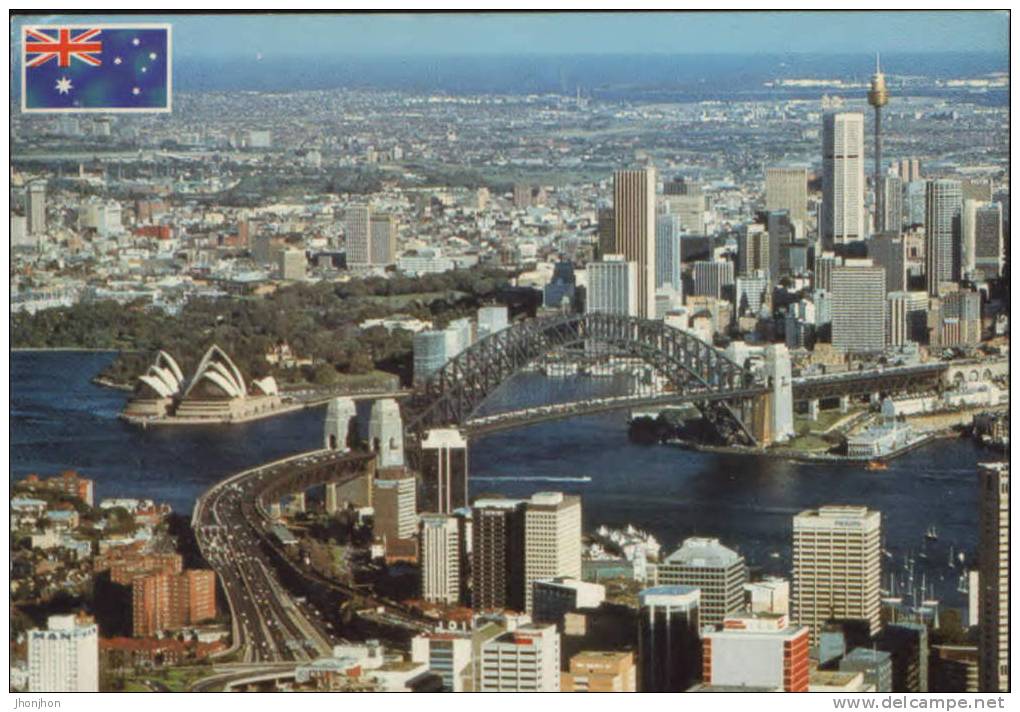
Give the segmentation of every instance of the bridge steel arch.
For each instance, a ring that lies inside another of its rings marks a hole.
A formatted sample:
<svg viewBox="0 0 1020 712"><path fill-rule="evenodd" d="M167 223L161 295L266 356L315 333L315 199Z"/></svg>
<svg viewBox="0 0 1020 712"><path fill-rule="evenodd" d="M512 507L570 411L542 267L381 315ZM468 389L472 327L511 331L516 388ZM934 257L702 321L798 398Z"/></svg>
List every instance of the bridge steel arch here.
<svg viewBox="0 0 1020 712"><path fill-rule="evenodd" d="M755 444L755 438L732 404L719 397L728 393L764 385L748 370L738 365L712 346L689 334L668 326L664 322L613 314L589 313L529 319L485 337L463 351L416 388L404 404L405 431L412 437L419 437L430 428L463 425L486 398L508 379L539 358L557 349L592 342L604 344L641 359L664 375L677 392L694 395L704 392L708 398L698 406L718 427L723 419L746 444Z"/></svg>

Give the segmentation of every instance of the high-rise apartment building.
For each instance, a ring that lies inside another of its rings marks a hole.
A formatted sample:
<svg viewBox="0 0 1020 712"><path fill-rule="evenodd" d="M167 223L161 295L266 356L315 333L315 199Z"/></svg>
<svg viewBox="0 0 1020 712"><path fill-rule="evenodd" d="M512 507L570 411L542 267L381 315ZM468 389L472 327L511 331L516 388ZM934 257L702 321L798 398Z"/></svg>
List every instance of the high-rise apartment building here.
<svg viewBox="0 0 1020 712"><path fill-rule="evenodd" d="M925 207L925 266L929 296L939 296L941 284L957 281L960 277L960 252L962 197L960 181L940 179L926 182Z"/></svg>
<svg viewBox="0 0 1020 712"><path fill-rule="evenodd" d="M138 637L149 637L164 631L174 630L215 618L216 613L215 598L215 573L210 570L186 570L180 573L159 573L135 578L132 582L132 608L133 636Z"/></svg>
<svg viewBox="0 0 1020 712"><path fill-rule="evenodd" d="M534 494L525 504L525 610L530 613L533 605L533 583L538 580L561 577L581 579L581 500L579 496L553 492L540 492Z"/></svg>
<svg viewBox="0 0 1020 712"><path fill-rule="evenodd" d="M827 113L823 118L822 175L823 201L822 205L821 234L823 246L827 249L863 240L868 236L864 205L865 194L863 114L858 112Z"/></svg>
<svg viewBox="0 0 1020 712"><path fill-rule="evenodd" d="M881 514L861 506L825 506L815 510L807 510L795 516L793 526L794 547L793 558L793 620L810 627L812 643L816 642L824 624L831 620L863 621L872 637L880 631Z"/></svg>
<svg viewBox="0 0 1020 712"><path fill-rule="evenodd" d="M758 223L740 225L737 237L737 274L746 275L759 271L768 273L770 258L770 237L764 226Z"/></svg>
<svg viewBox="0 0 1020 712"><path fill-rule="evenodd" d="M601 261L589 263L587 267L588 275L588 286L586 311L590 313L603 313L630 316L638 316L640 310L638 284L640 280L638 265L633 261L626 261L622 255L610 254L604 256ZM654 317L654 311L648 317Z"/></svg>
<svg viewBox="0 0 1020 712"><path fill-rule="evenodd" d="M886 337L886 271L881 267L871 266L869 260L860 260L858 264L846 264L833 268L831 279L832 303L832 346L837 349L857 352L880 351L884 349Z"/></svg>
<svg viewBox="0 0 1020 712"><path fill-rule="evenodd" d="M637 316L644 318L655 318L655 243L656 197L656 172L653 167L640 170L619 170L614 175L614 232L615 236L613 253L622 255L626 261L634 262L637 267Z"/></svg>
<svg viewBox="0 0 1020 712"><path fill-rule="evenodd" d="M1010 565L1010 549L1009 462L979 464L978 472L979 502L979 581L980 587L979 610L979 666L980 688L982 692L1009 692L1009 644L1010 604L1009 587Z"/></svg>
<svg viewBox="0 0 1020 712"><path fill-rule="evenodd" d="M554 625L545 626L528 624L488 640L481 647L480 680L479 690L483 692L560 692L560 636Z"/></svg>
<svg viewBox="0 0 1020 712"><path fill-rule="evenodd" d="M371 263L371 210L368 205L358 204L348 206L345 216L345 233L347 261L348 265L366 265Z"/></svg>
<svg viewBox="0 0 1020 712"><path fill-rule="evenodd" d="M421 593L424 601L453 605L460 603L462 591L462 568L461 564L463 557L461 527L462 521L457 516L427 513L420 516L420 533L419 556L421 579Z"/></svg>
<svg viewBox="0 0 1020 712"><path fill-rule="evenodd" d="M806 223L807 219L807 193L808 171L806 167L767 167L766 172L766 182L765 186L767 211L787 210L791 220Z"/></svg>
<svg viewBox="0 0 1020 712"><path fill-rule="evenodd" d="M701 673L701 657L699 600L701 596L698 587L682 585L664 585L642 590L639 595L638 641L639 692L682 692L687 690Z"/></svg>
<svg viewBox="0 0 1020 712"><path fill-rule="evenodd" d="M786 615L738 613L726 617L721 630L704 633L702 679L705 685L761 688L791 692L807 692L809 677L809 630L807 626L790 625Z"/></svg>
<svg viewBox="0 0 1020 712"><path fill-rule="evenodd" d="M743 556L723 545L715 538L692 537L685 540L681 546L660 563L658 570L658 584L670 586L688 586L700 589L700 624L704 626L721 625L726 615L742 610L744 601L744 586L748 579L748 570Z"/></svg>
<svg viewBox="0 0 1020 712"><path fill-rule="evenodd" d="M53 615L48 618L46 629L31 629L27 634L29 681L28 691L44 693L75 692L99 692L99 670L98 627L93 619L72 615Z"/></svg>
<svg viewBox="0 0 1020 712"><path fill-rule="evenodd" d="M525 607L524 584L524 557L525 540L524 501L513 499L491 499L476 500L472 506L472 561L471 572L472 580L471 605L476 611L501 610L523 611Z"/></svg>

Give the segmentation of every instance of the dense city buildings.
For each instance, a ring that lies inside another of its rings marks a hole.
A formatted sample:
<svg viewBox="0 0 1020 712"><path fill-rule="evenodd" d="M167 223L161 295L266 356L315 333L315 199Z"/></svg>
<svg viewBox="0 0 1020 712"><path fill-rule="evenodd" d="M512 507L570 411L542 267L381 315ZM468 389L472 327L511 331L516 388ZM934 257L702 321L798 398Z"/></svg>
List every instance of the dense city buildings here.
<svg viewBox="0 0 1020 712"><path fill-rule="evenodd" d="M871 636L880 631L881 513L857 506L824 506L816 510L803 512L793 518L793 621L810 628L812 644L817 642L823 625L831 620L861 621Z"/></svg>

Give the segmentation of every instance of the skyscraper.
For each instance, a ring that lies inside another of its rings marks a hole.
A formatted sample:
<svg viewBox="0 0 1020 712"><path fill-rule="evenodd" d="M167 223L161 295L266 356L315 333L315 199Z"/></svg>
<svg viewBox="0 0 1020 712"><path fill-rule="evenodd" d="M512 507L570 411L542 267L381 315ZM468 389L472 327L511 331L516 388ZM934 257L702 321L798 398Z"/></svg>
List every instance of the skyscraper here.
<svg viewBox="0 0 1020 712"><path fill-rule="evenodd" d="M932 296L939 296L939 289L941 284L958 280L960 276L959 247L961 227L962 197L960 182L955 180L939 179L926 182L925 212L926 255L925 264L928 292Z"/></svg>
<svg viewBox="0 0 1020 712"><path fill-rule="evenodd" d="M639 678L639 692L685 692L697 678L701 670L699 591L697 587L684 585L665 585L642 590L639 595L638 644Z"/></svg>
<svg viewBox="0 0 1020 712"><path fill-rule="evenodd" d="M46 693L69 692L99 692L98 627L92 619L67 615L53 615L48 618L47 629L32 629L27 632L28 646L29 691Z"/></svg>
<svg viewBox="0 0 1020 712"><path fill-rule="evenodd" d="M733 262L726 260L719 260L715 261L698 261L694 263L693 272L693 283L692 296L709 296L719 299L723 298L726 289L734 284L734 267Z"/></svg>
<svg viewBox="0 0 1020 712"><path fill-rule="evenodd" d="M27 189L26 202L27 229L29 235L43 235L46 231L46 182L37 180L30 183Z"/></svg>
<svg viewBox="0 0 1020 712"><path fill-rule="evenodd" d="M807 510L795 516L793 524L793 618L796 622L810 627L812 643L816 643L823 625L830 620L864 621L873 637L880 631L881 513L859 506L824 506L816 510Z"/></svg>
<svg viewBox="0 0 1020 712"><path fill-rule="evenodd" d="M656 217L656 256L655 283L656 289L667 289L678 295L682 293L681 270L681 251L682 241L680 221L678 216L666 213Z"/></svg>
<svg viewBox="0 0 1020 712"><path fill-rule="evenodd" d="M979 664L980 688L981 692L1004 692L1009 690L1009 641L1010 607L1009 584L1010 567L1009 526L1010 511L1009 502L1009 462L979 464L978 472L979 476L979 579L980 587L979 610L980 660Z"/></svg>
<svg viewBox="0 0 1020 712"><path fill-rule="evenodd" d="M993 279L1001 277L1003 265L1003 216L1001 203L986 203L978 206L975 212L974 241L974 266L976 273L985 279Z"/></svg>
<svg viewBox="0 0 1020 712"><path fill-rule="evenodd" d="M868 256L873 259L875 265L884 268L886 275L886 290L891 291L905 291L907 287L907 250L906 241L894 231L875 233L868 241Z"/></svg>
<svg viewBox="0 0 1020 712"><path fill-rule="evenodd" d="M789 250L795 236L795 229L788 211L783 210L779 211L770 211L767 216L767 224L769 255L768 272L773 282L778 284L779 279L789 271Z"/></svg>
<svg viewBox="0 0 1020 712"><path fill-rule="evenodd" d="M807 193L808 171L806 167L768 167L766 171L766 211L787 210L791 220L806 223L807 219Z"/></svg>
<svg viewBox="0 0 1020 712"><path fill-rule="evenodd" d="M419 554L421 578L421 593L423 600L450 605L457 605L461 599L461 579L462 541L460 529L461 521L457 516L428 513L420 515L420 539Z"/></svg>
<svg viewBox="0 0 1020 712"><path fill-rule="evenodd" d="M396 261L397 237L397 224L395 216L374 214L370 220L370 249L369 262L374 265L387 265L392 264Z"/></svg>
<svg viewBox="0 0 1020 712"><path fill-rule="evenodd" d="M678 585L700 589L700 625L721 625L726 615L740 611L743 607L744 597L744 585L748 579L748 570L743 556L723 545L715 538L692 537L685 540L681 546L660 563L658 571L658 582L665 585Z"/></svg>
<svg viewBox="0 0 1020 712"><path fill-rule="evenodd" d="M887 343L892 346L901 346L908 342L922 343L926 340L929 299L926 292L917 292L897 291L887 293L887 300L889 308L887 327Z"/></svg>
<svg viewBox="0 0 1020 712"><path fill-rule="evenodd" d="M823 121L823 167L822 186L823 192L821 236L824 249L830 249L865 239L867 232L864 207L865 188L864 171L864 159L863 114L855 112L825 114Z"/></svg>
<svg viewBox="0 0 1020 712"><path fill-rule="evenodd" d="M882 232L889 232L898 235L902 234L903 220L903 182L898 176L888 173L881 177L878 189L882 197L882 211L879 215L880 219L876 225L876 230Z"/></svg>
<svg viewBox="0 0 1020 712"><path fill-rule="evenodd" d="M737 274L748 275L760 270L767 274L769 268L770 254L770 237L764 226L758 223L740 225L738 229L737 242Z"/></svg>
<svg viewBox="0 0 1020 712"><path fill-rule="evenodd" d="M884 349L886 336L886 288L885 284L886 274L883 268L870 265L870 260L861 260L862 264L845 264L832 270L832 344L834 348L857 352L880 351Z"/></svg>
<svg viewBox="0 0 1020 712"><path fill-rule="evenodd" d="M523 611L525 607L524 584L524 547L525 535L524 512L525 504L521 499L478 499L472 506L472 598L471 605L476 611L503 610Z"/></svg>
<svg viewBox="0 0 1020 712"><path fill-rule="evenodd" d="M615 224L615 210L610 207L600 207L597 213L598 251L597 257L601 258L608 254L612 254L616 251L615 247L616 243Z"/></svg>
<svg viewBox="0 0 1020 712"><path fill-rule="evenodd" d="M614 175L614 253L623 255L625 260L636 263L637 269L637 316L644 318L655 318L655 268L656 170L650 167L642 170L619 170Z"/></svg>
<svg viewBox="0 0 1020 712"><path fill-rule="evenodd" d="M638 316L640 312L638 285L640 281L639 269L636 262L625 260L624 255L610 254L604 256L601 261L589 263L587 267L588 273L588 287L586 311L590 313L603 313L630 316ZM654 310L648 317L654 317Z"/></svg>
<svg viewBox="0 0 1020 712"><path fill-rule="evenodd" d="M525 609L529 614L532 610L533 592L532 585L535 580L561 577L581 579L581 500L579 496L553 492L537 492L527 501L525 509L525 564L524 568L525 600Z"/></svg>
<svg viewBox="0 0 1020 712"><path fill-rule="evenodd" d="M347 261L348 265L366 265L371 263L371 210L368 205L358 204L347 207L345 218L345 234Z"/></svg>
<svg viewBox="0 0 1020 712"><path fill-rule="evenodd" d="M468 453L467 442L462 433L456 428L436 428L428 431L421 444L422 456L422 474L428 496L426 506L432 511L440 513L451 514L458 509L468 506Z"/></svg>

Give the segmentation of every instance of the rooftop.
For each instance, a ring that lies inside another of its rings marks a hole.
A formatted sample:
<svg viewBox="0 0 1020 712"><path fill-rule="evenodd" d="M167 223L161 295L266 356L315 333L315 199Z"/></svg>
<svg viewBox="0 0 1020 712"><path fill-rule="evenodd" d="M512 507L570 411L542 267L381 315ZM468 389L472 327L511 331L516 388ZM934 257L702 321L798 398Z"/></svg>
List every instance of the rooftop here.
<svg viewBox="0 0 1020 712"><path fill-rule="evenodd" d="M736 552L724 546L716 538L705 538L693 537L685 540L681 547L668 556L664 563L705 568L728 568L742 562L744 558Z"/></svg>

